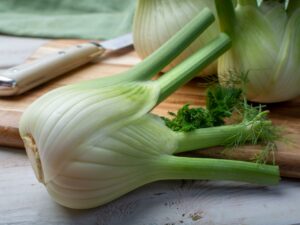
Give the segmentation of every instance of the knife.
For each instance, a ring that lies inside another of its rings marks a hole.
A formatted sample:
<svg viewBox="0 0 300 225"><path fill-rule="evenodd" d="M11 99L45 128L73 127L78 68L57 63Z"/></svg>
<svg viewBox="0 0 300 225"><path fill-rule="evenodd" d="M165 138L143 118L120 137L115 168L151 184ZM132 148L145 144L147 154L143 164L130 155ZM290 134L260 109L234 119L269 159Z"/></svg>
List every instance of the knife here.
<svg viewBox="0 0 300 225"><path fill-rule="evenodd" d="M127 34L116 38L101 42L91 42L77 45L64 49L52 54L47 55L47 56L29 63L19 65L11 68L0 73L0 96L5 96L18 95L23 93L56 77L87 63L95 60L108 50L115 51L129 46L133 43L131 34Z"/></svg>

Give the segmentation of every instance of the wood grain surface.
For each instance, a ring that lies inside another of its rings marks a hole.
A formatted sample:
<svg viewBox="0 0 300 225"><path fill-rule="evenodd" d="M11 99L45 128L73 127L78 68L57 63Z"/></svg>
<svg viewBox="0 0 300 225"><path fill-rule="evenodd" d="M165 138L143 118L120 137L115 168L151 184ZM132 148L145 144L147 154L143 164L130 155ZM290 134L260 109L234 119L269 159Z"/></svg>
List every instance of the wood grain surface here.
<svg viewBox="0 0 300 225"><path fill-rule="evenodd" d="M18 126L19 120L26 107L32 103L37 98L50 90L60 86L85 80L112 75L127 70L140 61L134 50L129 48L117 53L110 52L105 55L97 62L89 64L66 74L51 81L35 89L20 96L0 98L0 145L12 147L23 148L23 144L18 132ZM270 116L275 125L282 126L284 141L278 142L278 149L275 155L275 159L280 168L282 176L300 178L300 98L288 102L268 105L270 112ZM153 110L154 113L161 115L167 115L167 111L174 111L181 107L184 103L190 103L195 106L204 105L205 101L205 89L202 80L198 78L189 83L180 89ZM245 160L251 160L261 148L260 146L248 146L234 151L224 151L220 148L216 148L192 152L194 156L230 158ZM30 61L56 51L65 47L84 42L76 40L56 40L50 42L43 46L31 57ZM272 161L272 156L269 160Z"/></svg>

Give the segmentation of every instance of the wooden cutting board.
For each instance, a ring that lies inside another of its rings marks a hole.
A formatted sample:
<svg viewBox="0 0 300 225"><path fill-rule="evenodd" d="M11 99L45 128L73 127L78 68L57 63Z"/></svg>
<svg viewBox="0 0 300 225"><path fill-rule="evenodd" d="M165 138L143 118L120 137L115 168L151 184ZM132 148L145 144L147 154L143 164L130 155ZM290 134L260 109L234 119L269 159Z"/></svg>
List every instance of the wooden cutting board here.
<svg viewBox="0 0 300 225"><path fill-rule="evenodd" d="M84 80L107 76L127 70L140 61L133 49L127 49L117 53L109 53L104 56L101 61L84 66L39 87L21 96L0 98L0 145L20 148L24 148L23 144L18 132L18 123L20 118L26 107L30 104L37 98L50 90L60 86ZM270 116L274 124L282 127L285 141L278 142L278 150L275 154L276 163L280 166L281 176L300 178L300 98L291 101L278 104L272 104L267 107L271 111ZM180 89L157 107L155 108L153 112L160 115L167 115L167 111L175 111L184 104L189 103L196 106L204 105L205 101L205 89L203 84L199 78L194 80ZM224 151L220 148L216 148L204 150L200 150L193 152L193 156L199 156L225 158L231 158L243 160L251 160L257 152L261 149L260 146L247 146L240 149L232 151ZM65 47L84 42L81 40L56 40L50 42L43 46L32 56L30 60L36 59Z"/></svg>

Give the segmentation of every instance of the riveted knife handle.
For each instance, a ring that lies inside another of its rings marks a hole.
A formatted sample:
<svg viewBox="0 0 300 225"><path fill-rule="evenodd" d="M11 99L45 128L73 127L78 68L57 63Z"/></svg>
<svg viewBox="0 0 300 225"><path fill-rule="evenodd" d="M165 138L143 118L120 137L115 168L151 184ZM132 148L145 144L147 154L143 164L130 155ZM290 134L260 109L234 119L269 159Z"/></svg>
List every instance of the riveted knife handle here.
<svg viewBox="0 0 300 225"><path fill-rule="evenodd" d="M96 45L92 43L86 43L74 46L64 49L52 54L50 54L45 57L36 60L31 63L24 64L11 68L0 73L0 96L4 96L17 95L21 94L27 91L56 77L76 68L96 59L104 53L105 49Z"/></svg>

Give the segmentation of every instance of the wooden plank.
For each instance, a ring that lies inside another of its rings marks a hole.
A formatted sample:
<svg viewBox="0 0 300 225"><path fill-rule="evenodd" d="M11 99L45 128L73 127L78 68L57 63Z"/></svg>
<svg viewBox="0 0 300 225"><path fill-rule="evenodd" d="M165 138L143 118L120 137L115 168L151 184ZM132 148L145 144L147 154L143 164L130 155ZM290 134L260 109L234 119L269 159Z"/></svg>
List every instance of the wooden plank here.
<svg viewBox="0 0 300 225"><path fill-rule="evenodd" d="M94 78L108 76L125 71L140 61L135 52L131 49L125 49L124 51L116 53L108 53L99 61L82 67L43 85L21 96L0 98L0 145L4 146L23 147L22 142L18 133L18 123L21 115L29 104L43 94L57 87L64 85ZM269 105L270 115L274 124L282 126L284 131L284 137L287 141L278 143L278 150L275 156L277 162L280 166L282 175L284 176L300 178L300 98L288 102ZM167 115L167 111L175 111L187 102L197 106L205 104L205 89L200 79L195 79L180 89L153 110L153 112L159 115ZM256 146L247 146L247 147L225 154L218 148L200 151L196 151L195 155L200 156L211 157L232 158L244 160L250 160L260 149ZM38 58L62 48L84 42L77 40L56 40L49 43L38 50L33 56L31 60Z"/></svg>
<svg viewBox="0 0 300 225"><path fill-rule="evenodd" d="M23 147L23 143L19 134L18 129L18 123L22 113L21 111L8 110L8 109L5 111L0 111L0 125L1 123L0 130L0 142L3 146L24 148Z"/></svg>

